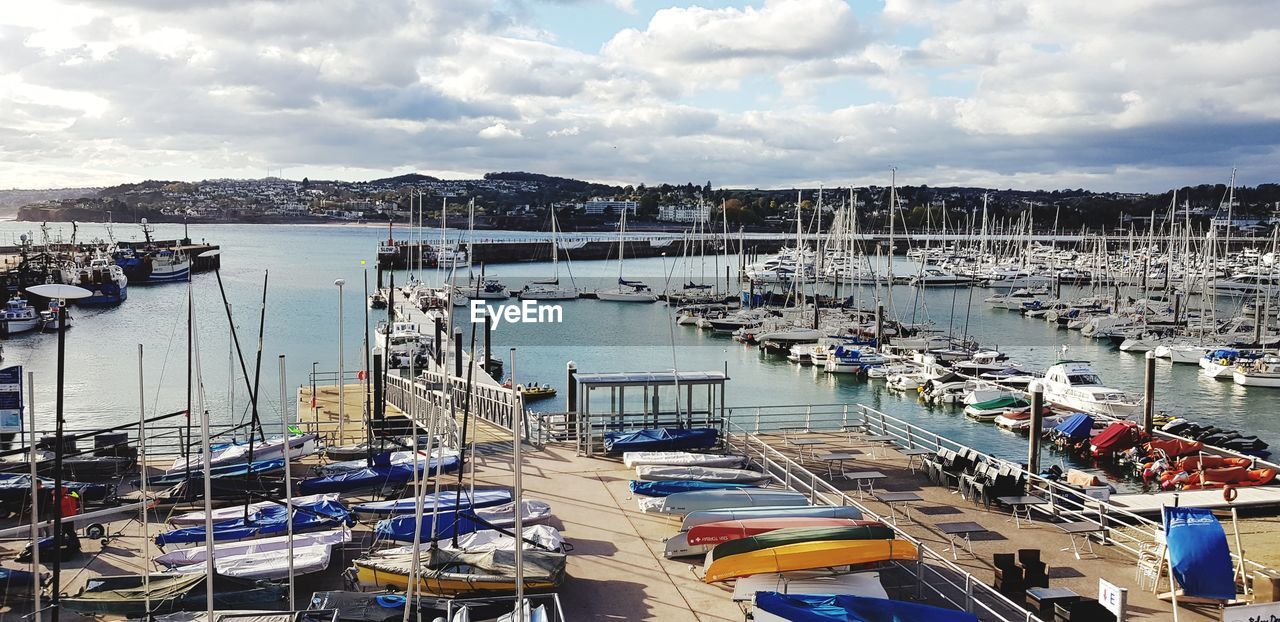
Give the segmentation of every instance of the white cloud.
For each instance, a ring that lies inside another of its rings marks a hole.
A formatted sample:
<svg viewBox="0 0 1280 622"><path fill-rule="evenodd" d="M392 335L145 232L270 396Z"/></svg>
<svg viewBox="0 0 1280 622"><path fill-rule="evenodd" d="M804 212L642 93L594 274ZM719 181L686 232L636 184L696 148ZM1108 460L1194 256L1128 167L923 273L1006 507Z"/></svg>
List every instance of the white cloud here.
<svg viewBox="0 0 1280 622"><path fill-rule="evenodd" d="M521 138L523 134L519 128L510 128L505 124L500 122L493 125L486 127L478 132L479 137L486 139Z"/></svg>

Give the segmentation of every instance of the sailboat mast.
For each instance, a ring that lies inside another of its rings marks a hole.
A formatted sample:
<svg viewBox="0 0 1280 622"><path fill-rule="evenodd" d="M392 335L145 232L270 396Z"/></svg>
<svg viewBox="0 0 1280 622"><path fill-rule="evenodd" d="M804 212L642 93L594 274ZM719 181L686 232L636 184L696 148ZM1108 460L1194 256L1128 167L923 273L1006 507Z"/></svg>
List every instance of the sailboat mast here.
<svg viewBox="0 0 1280 622"><path fill-rule="evenodd" d="M138 343L138 378L139 400L139 426L138 435L140 476L139 487L142 501L140 511L140 520L142 528L143 591L144 599L144 619L150 619L151 614L150 581L150 573L146 567L146 560L150 560L150 543L148 513L148 493L147 478L146 437L145 424L146 420L143 363L143 345Z"/></svg>
<svg viewBox="0 0 1280 622"><path fill-rule="evenodd" d="M294 564L294 535L292 515L291 453L288 446L289 432L288 416L284 406L287 402L286 393L286 360L285 355L278 355L281 416L281 432L285 442L285 447L283 452L284 468L285 502L287 520L286 524L287 542L288 601L290 610L295 607ZM212 558L212 549L208 553ZM341 395L344 400L346 395Z"/></svg>

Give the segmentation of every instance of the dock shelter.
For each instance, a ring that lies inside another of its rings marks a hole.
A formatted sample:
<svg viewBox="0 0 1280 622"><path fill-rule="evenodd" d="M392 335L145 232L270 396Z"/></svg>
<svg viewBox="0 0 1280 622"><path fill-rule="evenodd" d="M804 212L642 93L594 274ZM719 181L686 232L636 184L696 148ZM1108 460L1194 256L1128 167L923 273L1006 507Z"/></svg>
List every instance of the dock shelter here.
<svg viewBox="0 0 1280 622"><path fill-rule="evenodd" d="M576 373L572 376L573 399L571 403L577 420L576 437L579 454L592 455L601 449L605 432L623 432L648 428L669 427L676 428L709 427L722 430L725 420L725 384L728 375L720 371L660 371L656 372L622 372Z"/></svg>

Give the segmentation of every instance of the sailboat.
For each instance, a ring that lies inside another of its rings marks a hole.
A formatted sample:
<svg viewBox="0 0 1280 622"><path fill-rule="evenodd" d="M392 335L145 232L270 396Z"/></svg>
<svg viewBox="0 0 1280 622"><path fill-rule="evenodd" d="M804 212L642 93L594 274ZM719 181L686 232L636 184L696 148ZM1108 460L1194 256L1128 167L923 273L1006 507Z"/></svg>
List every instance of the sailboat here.
<svg viewBox="0 0 1280 622"><path fill-rule="evenodd" d="M559 247L557 236L557 226L555 209L551 207L551 255L553 266L553 278L545 281L530 281L516 296L522 300L564 300L575 299L579 297L579 291L572 286L568 287L561 286L559 281L558 262Z"/></svg>
<svg viewBox="0 0 1280 622"><path fill-rule="evenodd" d="M623 272L625 249L625 224L628 210L624 209L619 222L619 273L617 287L610 289L601 289L596 291L597 298L601 300L620 302L655 302L658 298L648 285L640 281L630 281L623 278Z"/></svg>

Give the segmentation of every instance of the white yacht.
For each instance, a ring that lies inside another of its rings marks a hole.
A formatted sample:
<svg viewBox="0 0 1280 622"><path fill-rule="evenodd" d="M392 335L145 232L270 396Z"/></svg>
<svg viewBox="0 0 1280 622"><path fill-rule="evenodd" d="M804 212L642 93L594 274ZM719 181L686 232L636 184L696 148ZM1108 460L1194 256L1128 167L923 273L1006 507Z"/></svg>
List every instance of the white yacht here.
<svg viewBox="0 0 1280 622"><path fill-rule="evenodd" d="M596 290L596 295L599 300L618 302L629 302L650 303L658 300L658 295L646 284L640 281L632 281L624 279L625 230L627 215L627 210L623 209L619 222L619 237L618 276L616 288Z"/></svg>
<svg viewBox="0 0 1280 622"><path fill-rule="evenodd" d="M551 279L526 283L524 287L516 296L522 300L567 300L576 299L580 296L578 289L572 286L572 273L570 272L571 287L561 286L559 271L559 254L560 246L558 241L555 209L550 210L551 231L550 252L553 265L553 275Z"/></svg>
<svg viewBox="0 0 1280 622"><path fill-rule="evenodd" d="M1046 401L1059 405L1065 408L1095 414L1102 414L1120 418L1126 418L1138 412L1142 405L1140 400L1135 399L1119 389L1110 388L1103 385L1101 379L1086 361L1062 361L1048 368L1041 383Z"/></svg>
<svg viewBox="0 0 1280 622"><path fill-rule="evenodd" d="M1266 356L1250 363L1244 363L1237 365L1232 374L1233 381L1239 385L1245 386L1272 387L1280 387L1280 357L1272 356Z"/></svg>
<svg viewBox="0 0 1280 622"><path fill-rule="evenodd" d="M945 271L939 267L930 265L923 268L918 275L914 277L910 280L909 284L913 286L937 287L960 286L966 286L972 284L973 280L972 277L955 274Z"/></svg>
<svg viewBox="0 0 1280 622"><path fill-rule="evenodd" d="M1239 350L1231 348L1218 348L1205 353L1199 362L1203 374L1213 379L1233 379L1233 375L1237 366L1247 360L1251 360L1257 356L1247 356Z"/></svg>

